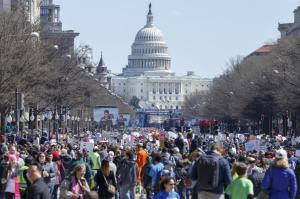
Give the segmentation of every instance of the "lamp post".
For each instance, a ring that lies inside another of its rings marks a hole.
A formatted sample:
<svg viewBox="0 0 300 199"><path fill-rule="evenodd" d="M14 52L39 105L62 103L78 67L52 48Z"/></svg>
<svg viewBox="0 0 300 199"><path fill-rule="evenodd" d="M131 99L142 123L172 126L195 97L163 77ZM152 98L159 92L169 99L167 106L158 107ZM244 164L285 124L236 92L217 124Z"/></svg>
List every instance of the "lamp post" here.
<svg viewBox="0 0 300 199"><path fill-rule="evenodd" d="M78 115L76 121L77 119L77 129L78 127L77 131L79 137L80 135L80 117Z"/></svg>
<svg viewBox="0 0 300 199"><path fill-rule="evenodd" d="M66 118L66 129L68 129L69 125L70 125L69 122L71 118L72 117L68 114L70 113L67 113ZM67 132L68 130L65 131Z"/></svg>
<svg viewBox="0 0 300 199"><path fill-rule="evenodd" d="M30 121L31 126L30 124L31 128L31 134L33 134L33 123L35 119L34 114L33 116L33 112L32 111L30 118L29 117Z"/></svg>
<svg viewBox="0 0 300 199"><path fill-rule="evenodd" d="M74 123L75 117L73 115L71 118L71 130L73 135L75 131L74 130Z"/></svg>
<svg viewBox="0 0 300 199"><path fill-rule="evenodd" d="M89 116L88 123L88 129L90 132L90 126L91 118Z"/></svg>
<svg viewBox="0 0 300 199"><path fill-rule="evenodd" d="M41 125L41 131L43 134L44 124L45 116L43 113L40 117Z"/></svg>
<svg viewBox="0 0 300 199"><path fill-rule="evenodd" d="M20 125L21 129L20 127L21 135L22 137L22 133L24 129L24 123L26 120L23 112L20 118L21 126Z"/></svg>
<svg viewBox="0 0 300 199"><path fill-rule="evenodd" d="M84 127L87 132L88 120L88 118L86 117L84 121L85 121L85 127Z"/></svg>

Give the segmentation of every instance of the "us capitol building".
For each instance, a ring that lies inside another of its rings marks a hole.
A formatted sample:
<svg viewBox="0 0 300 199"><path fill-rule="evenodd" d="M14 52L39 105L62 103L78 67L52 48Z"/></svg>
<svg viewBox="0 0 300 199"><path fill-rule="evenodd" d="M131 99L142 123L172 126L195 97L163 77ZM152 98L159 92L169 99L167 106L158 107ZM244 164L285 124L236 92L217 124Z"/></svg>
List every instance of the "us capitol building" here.
<svg viewBox="0 0 300 199"><path fill-rule="evenodd" d="M135 40L131 47L131 55L128 56L128 65L123 70L121 75L111 77L111 90L129 102L134 96L140 99L139 105L144 109L157 109L164 110L179 109L183 108L185 97L197 91L204 93L208 91L212 83L211 79L202 78L194 74L194 72L190 71L184 76L175 76L175 73L171 71L171 57L168 52L168 47L165 41L162 33L153 23L153 16L150 3L146 25L136 33Z"/></svg>

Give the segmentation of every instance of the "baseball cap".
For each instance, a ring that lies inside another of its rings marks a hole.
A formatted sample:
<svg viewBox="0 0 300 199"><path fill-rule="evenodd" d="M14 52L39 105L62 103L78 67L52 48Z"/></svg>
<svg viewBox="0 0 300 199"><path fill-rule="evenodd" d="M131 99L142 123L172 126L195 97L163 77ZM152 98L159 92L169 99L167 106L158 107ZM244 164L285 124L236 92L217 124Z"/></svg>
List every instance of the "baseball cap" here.
<svg viewBox="0 0 300 199"><path fill-rule="evenodd" d="M280 159L287 159L287 151L283 149L278 149L280 150L277 150L275 154L275 158Z"/></svg>

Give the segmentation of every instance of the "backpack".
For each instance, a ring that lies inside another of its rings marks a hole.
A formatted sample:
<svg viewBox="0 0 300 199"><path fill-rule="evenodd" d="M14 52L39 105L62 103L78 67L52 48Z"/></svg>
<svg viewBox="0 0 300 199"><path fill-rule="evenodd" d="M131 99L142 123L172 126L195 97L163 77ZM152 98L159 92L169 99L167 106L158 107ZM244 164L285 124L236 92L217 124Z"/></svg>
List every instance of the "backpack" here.
<svg viewBox="0 0 300 199"><path fill-rule="evenodd" d="M203 155L198 161L197 171L198 177L198 184L200 189L207 190L212 190L218 187L219 181L220 168L219 167L219 161L221 157L222 156L207 155Z"/></svg>

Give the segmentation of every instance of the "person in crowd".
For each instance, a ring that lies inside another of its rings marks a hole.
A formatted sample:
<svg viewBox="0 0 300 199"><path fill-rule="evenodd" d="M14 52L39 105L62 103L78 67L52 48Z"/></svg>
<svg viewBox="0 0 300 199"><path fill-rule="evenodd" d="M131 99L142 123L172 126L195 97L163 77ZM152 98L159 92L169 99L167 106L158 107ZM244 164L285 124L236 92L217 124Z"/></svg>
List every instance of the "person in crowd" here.
<svg viewBox="0 0 300 199"><path fill-rule="evenodd" d="M151 182L152 188L154 191L155 187L155 186L158 180L157 178L159 173L164 169L164 165L165 164L161 163L161 158L160 154L154 154L153 163L153 165L151 169L150 170L148 175L150 176L152 181Z"/></svg>
<svg viewBox="0 0 300 199"><path fill-rule="evenodd" d="M83 152L79 150L77 150L76 155L76 159L72 161L70 166L69 167L68 174L69 176L71 172L75 170L73 169L78 165L85 165L86 169L85 167L85 178L88 182L89 184L92 176L92 171L90 165L83 160Z"/></svg>
<svg viewBox="0 0 300 199"><path fill-rule="evenodd" d="M152 178L148 175L153 165L152 162L152 157L150 156L147 157L147 161L146 163L142 169L141 175L141 179L142 185L146 193L146 198L149 199L150 199L152 192L151 179Z"/></svg>
<svg viewBox="0 0 300 199"><path fill-rule="evenodd" d="M101 168L101 159L98 151L99 151L98 147L96 145L93 150L94 151L89 154L91 168L96 172Z"/></svg>
<svg viewBox="0 0 300 199"><path fill-rule="evenodd" d="M83 199L88 193L89 195L90 189L86 179L84 178L85 174L86 168L84 164L79 164L75 166L73 172L71 172L71 175L69 179L65 179L61 184L60 196L58 197L61 199Z"/></svg>
<svg viewBox="0 0 300 199"><path fill-rule="evenodd" d="M113 193L110 191L109 190L109 186L112 185L116 190L117 185L116 178L114 173L110 167L109 162L108 160L104 159L101 163L101 169L99 170L98 171L95 177L95 181L97 185L99 198L104 199L111 199L114 197L115 193Z"/></svg>
<svg viewBox="0 0 300 199"><path fill-rule="evenodd" d="M42 176L45 182L48 186L48 187L50 194L53 194L54 187L54 183L56 175L56 173L53 162L52 161L52 154L47 154L47 159L45 153L40 153L38 157L38 161L39 163L42 167Z"/></svg>
<svg viewBox="0 0 300 199"><path fill-rule="evenodd" d="M141 173L142 169L144 166L146 164L148 155L146 151L144 150L143 145L142 143L139 143L136 148L137 152L137 160L136 160L138 167L138 177L137 179L139 184L141 184Z"/></svg>
<svg viewBox="0 0 300 199"><path fill-rule="evenodd" d="M127 151L125 155L125 159L122 161L120 169L118 172L120 177L119 176L120 194L120 199L135 199L135 187L137 183L137 165L134 159L134 153L131 151Z"/></svg>
<svg viewBox="0 0 300 199"><path fill-rule="evenodd" d="M154 199L180 199L179 193L175 192L175 188L176 184L174 179L171 177L165 177L161 182L160 190L156 195L155 193Z"/></svg>
<svg viewBox="0 0 300 199"><path fill-rule="evenodd" d="M27 199L51 199L50 192L48 191L48 187L45 183L42 177L42 167L37 163L33 163L33 164L29 166L28 173L27 175L29 180L31 184L28 191L27 195Z"/></svg>
<svg viewBox="0 0 300 199"><path fill-rule="evenodd" d="M65 175L64 176L65 169L63 164L60 158L59 151L58 152L57 150L52 153L54 166L56 173L55 179L54 182L54 188L53 193L54 199L56 199L58 198L57 194L60 184L64 179Z"/></svg>
<svg viewBox="0 0 300 199"><path fill-rule="evenodd" d="M72 162L72 157L68 154L67 149L63 148L62 150L61 148L60 154L60 158L63 165L65 169L69 168ZM65 173L64 176L66 175Z"/></svg>
<svg viewBox="0 0 300 199"><path fill-rule="evenodd" d="M2 193L3 191L5 194L5 198L8 199L12 199L20 197L19 183L18 181L19 167L17 163L17 158L15 154L10 153L8 156L9 162L8 167L6 167L2 173L1 180L1 184L3 189Z"/></svg>
<svg viewBox="0 0 300 199"><path fill-rule="evenodd" d="M251 181L247 178L247 166L245 163L241 163L240 162L236 163L236 171L238 175L238 178L232 181L227 187L225 193L230 196L231 199L252 199L254 195L253 185Z"/></svg>
<svg viewBox="0 0 300 199"><path fill-rule="evenodd" d="M19 168L19 172L18 177L19 186L22 198L26 198L27 196L28 190L30 185L30 181L29 181L27 173L28 173L29 166L34 164L34 159L30 156L28 156L25 160L25 165Z"/></svg>
<svg viewBox="0 0 300 199"><path fill-rule="evenodd" d="M181 155L182 154L184 153L184 149L185 145L183 135L182 133L179 133L178 137L176 138L174 143L176 147L178 147L180 151Z"/></svg>
<svg viewBox="0 0 300 199"><path fill-rule="evenodd" d="M247 160L250 165L249 164L248 172L248 176L250 176L254 170L255 171L262 173L263 172L262 168L258 167L257 164L257 160L253 157L248 157Z"/></svg>
<svg viewBox="0 0 300 199"><path fill-rule="evenodd" d="M286 150L280 149L278 151L277 149L275 156L275 160L273 164L270 168L268 168L265 174L264 178L262 182L261 188L270 190L269 195L270 193L270 199L294 199L296 196L297 190L297 186L296 177L293 170L289 167L288 159Z"/></svg>
<svg viewBox="0 0 300 199"><path fill-rule="evenodd" d="M192 179L197 180L198 186L198 198L205 199L205 198L210 199L216 198L220 199L224 199L224 187L231 183L231 173L229 163L222 155L224 152L224 147L221 143L216 143L211 147L211 151L207 152L205 155L201 155L194 165L191 174Z"/></svg>
<svg viewBox="0 0 300 199"><path fill-rule="evenodd" d="M248 174L249 181L250 179L253 184L254 192L254 197L256 197L261 190L261 184L264 177L264 172L262 168L257 166L255 167L258 169L252 169L252 171L250 175L249 176L249 171ZM252 164L254 164L254 160L253 159L249 159L249 163ZM256 165L256 160L255 163ZM252 168L254 168L253 166Z"/></svg>
<svg viewBox="0 0 300 199"><path fill-rule="evenodd" d="M117 174L117 167L115 163L113 162L114 158L114 152L113 151L109 151L108 156L106 158L109 162L110 169L113 171L115 177Z"/></svg>

